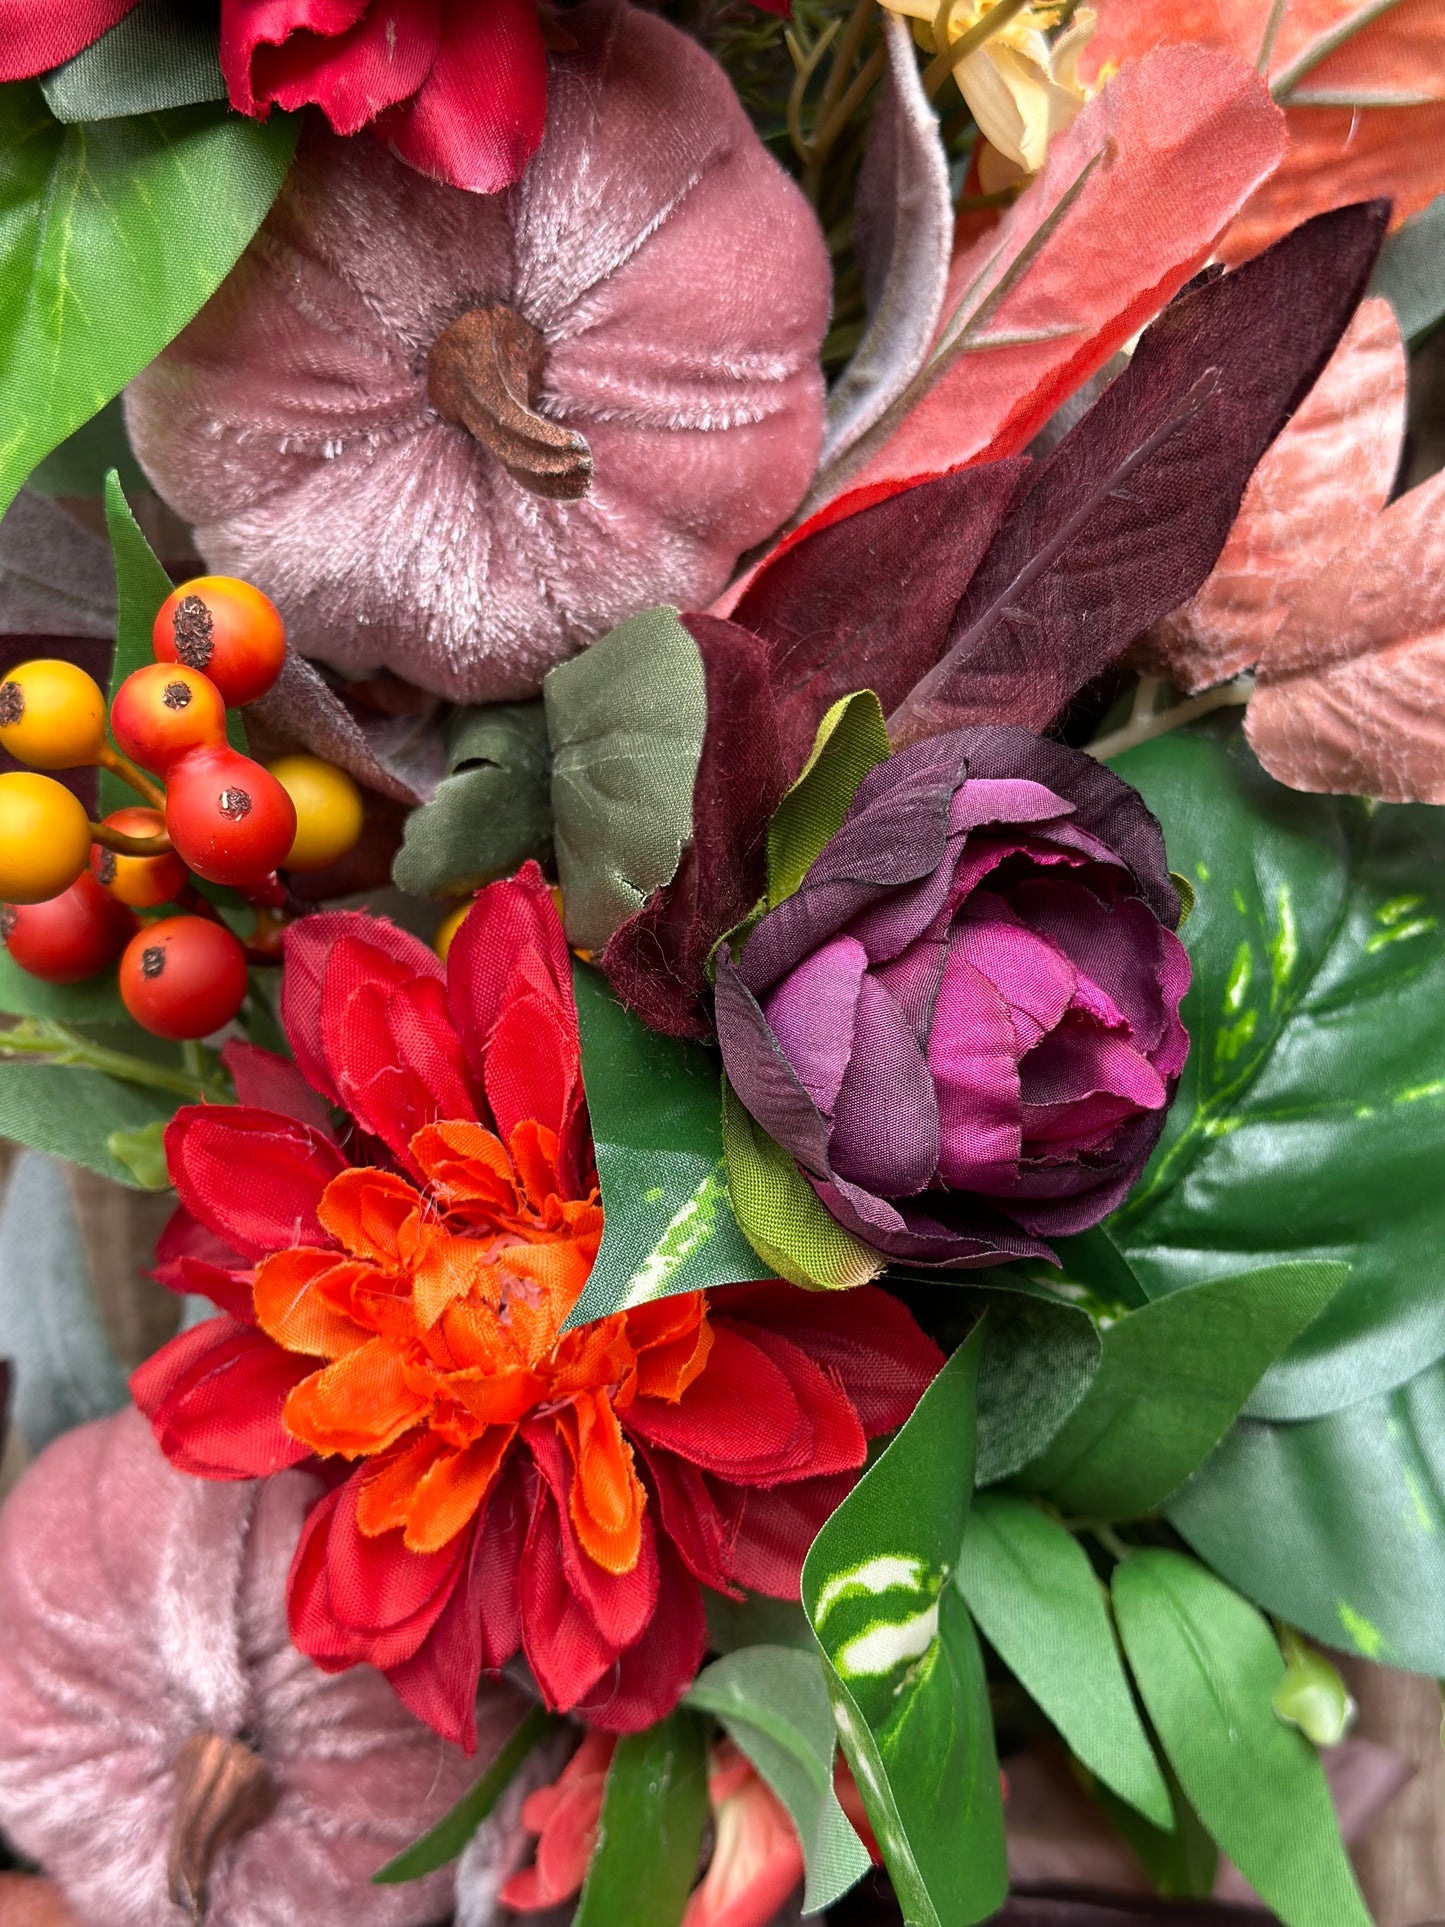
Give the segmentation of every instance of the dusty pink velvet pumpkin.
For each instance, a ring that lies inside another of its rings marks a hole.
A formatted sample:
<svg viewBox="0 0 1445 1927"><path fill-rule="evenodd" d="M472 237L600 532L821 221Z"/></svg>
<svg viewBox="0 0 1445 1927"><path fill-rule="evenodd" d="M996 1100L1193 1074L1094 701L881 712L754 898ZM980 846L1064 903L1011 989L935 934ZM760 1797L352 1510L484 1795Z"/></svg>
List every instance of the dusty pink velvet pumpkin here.
<svg viewBox="0 0 1445 1927"><path fill-rule="evenodd" d="M410 1885L371 1887L370 1874L440 1817L474 1779L479 1767L405 1712L382 1676L366 1666L328 1677L295 1650L286 1631L285 1576L305 1512L321 1488L314 1474L297 1469L262 1484L201 1482L170 1467L141 1416L130 1409L65 1434L28 1469L0 1515L0 1828L57 1879L84 1927L184 1927L192 1917L167 1898L167 1864L178 1800L176 1755L201 1732L244 1742L274 1790L274 1811L216 1853L209 1873L209 1927L418 1927L450 1916L450 1872ZM517 1721L520 1699L499 1685L478 1709L481 1758L500 1745Z"/></svg>
<svg viewBox="0 0 1445 1927"><path fill-rule="evenodd" d="M127 419L139 459L162 496L195 527L208 565L253 580L281 606L298 648L353 674L384 666L453 700L486 701L534 693L545 670L628 615L662 600L702 607L725 583L736 557L777 527L803 496L821 444L824 389L817 355L829 313L830 277L821 230L801 194L760 143L722 70L694 41L660 19L609 0L593 0L564 17L578 48L550 56L547 134L522 183L493 197L428 183L375 144L308 128L282 196L250 250L206 309L128 390Z"/></svg>

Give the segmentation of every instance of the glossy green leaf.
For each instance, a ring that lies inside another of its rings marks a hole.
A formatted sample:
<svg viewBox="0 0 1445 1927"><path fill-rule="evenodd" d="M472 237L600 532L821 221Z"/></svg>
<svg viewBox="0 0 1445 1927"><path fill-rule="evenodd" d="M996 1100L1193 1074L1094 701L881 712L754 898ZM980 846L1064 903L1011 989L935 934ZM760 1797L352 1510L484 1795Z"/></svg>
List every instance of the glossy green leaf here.
<svg viewBox="0 0 1445 1927"><path fill-rule="evenodd" d="M421 897L460 896L515 871L530 857L549 864L552 844L550 757L543 704L537 700L459 710L447 733L446 772L431 802L409 813L392 875L399 890Z"/></svg>
<svg viewBox="0 0 1445 1927"><path fill-rule="evenodd" d="M1185 1792L1210 1834L1287 1927L1369 1927L1370 1920L1344 1850L1323 1771L1313 1747L1277 1719L1270 1702L1285 1669L1275 1638L1258 1611L1184 1554L1144 1550L1120 1563L1113 1580L1115 1611L1121 1639L1150 1717Z"/></svg>
<svg viewBox="0 0 1445 1927"><path fill-rule="evenodd" d="M654 1299L768 1275L760 1260L739 1229L730 1204L722 1138L720 1061L710 1049L653 1033L617 1001L598 971L575 961L573 971L581 1037L582 1063L604 1209L604 1234L597 1261L563 1329Z"/></svg>
<svg viewBox="0 0 1445 1927"><path fill-rule="evenodd" d="M1391 1393L1307 1423L1243 1422L1167 1507L1170 1521L1211 1566L1273 1613L1326 1643L1409 1671L1445 1676L1445 1365L1436 1365Z"/></svg>
<svg viewBox="0 0 1445 1927"><path fill-rule="evenodd" d="M0 946L0 1011L15 1016L55 1019L68 1024L120 1024L128 1021L118 990L114 970L109 970L79 984L54 986L30 975L17 965L5 950Z"/></svg>
<svg viewBox="0 0 1445 1927"><path fill-rule="evenodd" d="M802 1598L825 1658L838 1729L909 1927L966 1927L993 1914L1006 1892L1002 1813L991 1713L977 1636L955 1583L973 1488L975 1393L982 1334L976 1332L935 1378L910 1418L817 1535L803 1568Z"/></svg>
<svg viewBox="0 0 1445 1927"><path fill-rule="evenodd" d="M1183 1014L1191 1036L1190 1058L1158 1153L1109 1230L1151 1297L1200 1281L1302 1257L1345 1261L1352 1273L1332 1304L1263 1380L1248 1408L1257 1416L1304 1419L1389 1389L1445 1355L1445 1295L1437 1285L1438 1258L1445 1232L1445 1025L1445 811L1294 792L1264 776L1234 724L1175 732L1119 757L1112 767L1140 789L1163 825L1170 861L1196 883L1198 903L1183 936L1195 973Z"/></svg>
<svg viewBox="0 0 1445 1927"><path fill-rule="evenodd" d="M678 1927L696 1874L699 1847L708 1810L706 1767L700 1723L693 1714L681 1708L648 1730L620 1738L607 1777L597 1842L572 1927Z"/></svg>
<svg viewBox="0 0 1445 1927"><path fill-rule="evenodd" d="M1084 1310L1056 1299L1048 1290L1012 1288L980 1291L977 1295L986 1308L977 1390L977 1444L976 1483L981 1486L1009 1478L1048 1446L1090 1389L1102 1356L1101 1341L1091 1319Z"/></svg>
<svg viewBox="0 0 1445 1927"><path fill-rule="evenodd" d="M253 235L279 189L294 148L298 121L275 113L263 123L232 113L225 103L67 127L53 118L38 87L25 81L0 87L0 507L6 507L36 463L96 413L179 332L214 291Z"/></svg>
<svg viewBox="0 0 1445 1927"><path fill-rule="evenodd" d="M1420 338L1445 316L1445 195L1441 195L1387 238L1380 252L1368 293L1385 298L1393 308L1401 334L1407 342Z"/></svg>
<svg viewBox="0 0 1445 1927"><path fill-rule="evenodd" d="M123 19L70 59L41 78L40 85L50 109L60 121L95 121L227 99L227 91L218 56L215 10L195 6L195 0L140 0Z"/></svg>
<svg viewBox="0 0 1445 1927"><path fill-rule="evenodd" d="M1347 1266L1304 1261L1194 1285L1128 1314L1104 1330L1102 1363L1087 1393L1042 1457L1026 1469L1025 1482L1069 1512L1105 1518L1127 1518L1153 1511L1197 1469L1224 1437L1266 1368L1316 1318L1343 1284Z"/></svg>
<svg viewBox="0 0 1445 1927"><path fill-rule="evenodd" d="M533 1705L477 1781L434 1826L371 1876L373 1884L399 1884L424 1877L457 1858L490 1813L528 1755L561 1721L540 1705Z"/></svg>
<svg viewBox="0 0 1445 1927"><path fill-rule="evenodd" d="M787 1808L802 1844L806 1868L804 1911L811 1914L832 1904L870 1869L870 1856L844 1814L832 1787L837 1738L825 1675L816 1647L806 1653L789 1646L759 1645L723 1657L702 1671L687 1696L689 1706L715 1717Z"/></svg>
<svg viewBox="0 0 1445 1927"><path fill-rule="evenodd" d="M973 1502L957 1581L978 1626L1080 1760L1109 1787L1161 1830L1173 1828L1173 1814L1168 1790L1136 1708L1121 1661L1102 1588L1079 1542L1063 1526L1023 1499L1003 1494L978 1494Z"/></svg>
<svg viewBox="0 0 1445 1927"><path fill-rule="evenodd" d="M883 1269L884 1259L845 1230L825 1209L793 1158L766 1133L739 1100L724 1077L722 1132L730 1203L737 1225L766 1267L806 1289L844 1289L870 1281Z"/></svg>
<svg viewBox="0 0 1445 1927"><path fill-rule="evenodd" d="M890 746L881 705L872 690L861 690L835 702L821 720L808 761L773 816L768 833L768 899L774 906L796 891L817 855L838 829L860 783L872 768L889 758Z"/></svg>
<svg viewBox="0 0 1445 1927"><path fill-rule="evenodd" d="M613 932L676 874L684 846L692 836L692 800L708 716L702 655L673 608L659 607L635 616L547 675L543 689L553 760L552 790L558 871L569 943L599 954Z"/></svg>

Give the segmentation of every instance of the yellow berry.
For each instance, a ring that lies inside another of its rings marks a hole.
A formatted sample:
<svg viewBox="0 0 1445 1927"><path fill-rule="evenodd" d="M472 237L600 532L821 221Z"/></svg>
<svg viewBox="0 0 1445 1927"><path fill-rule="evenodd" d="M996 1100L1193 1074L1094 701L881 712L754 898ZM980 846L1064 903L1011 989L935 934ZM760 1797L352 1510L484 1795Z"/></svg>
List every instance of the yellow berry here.
<svg viewBox="0 0 1445 1927"><path fill-rule="evenodd" d="M61 659L37 659L17 665L0 684L0 745L18 761L37 769L65 769L93 765L99 760L106 738L106 701L96 681L78 666Z"/></svg>
<svg viewBox="0 0 1445 1927"><path fill-rule="evenodd" d="M448 913L437 927L432 940L433 947L439 957L445 962L452 943L461 925L472 906L472 899L468 899Z"/></svg>
<svg viewBox="0 0 1445 1927"><path fill-rule="evenodd" d="M47 901L68 889L87 866L90 848L90 826L84 809L74 794L52 778L23 771L0 773L0 899L20 905Z"/></svg>
<svg viewBox="0 0 1445 1927"><path fill-rule="evenodd" d="M278 758L267 767L291 798L297 817L296 835L282 868L300 872L323 870L344 857L356 844L362 832L364 811L362 794L351 776L336 766L312 755L298 754Z"/></svg>

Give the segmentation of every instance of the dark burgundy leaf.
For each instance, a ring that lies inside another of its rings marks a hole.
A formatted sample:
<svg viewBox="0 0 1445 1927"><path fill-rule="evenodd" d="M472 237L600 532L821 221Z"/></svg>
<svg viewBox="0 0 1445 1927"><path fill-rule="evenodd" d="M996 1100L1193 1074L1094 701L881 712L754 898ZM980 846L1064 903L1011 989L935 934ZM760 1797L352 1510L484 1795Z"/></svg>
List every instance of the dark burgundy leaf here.
<svg viewBox="0 0 1445 1927"><path fill-rule="evenodd" d="M1193 282L1144 334L1128 368L1029 479L959 603L947 653L892 713L889 732L902 741L975 722L1047 727L1079 689L1115 660L1141 632L1200 588L1223 547L1253 468L1317 379L1359 302L1385 230L1389 205L1371 201L1319 215L1231 274Z"/></svg>

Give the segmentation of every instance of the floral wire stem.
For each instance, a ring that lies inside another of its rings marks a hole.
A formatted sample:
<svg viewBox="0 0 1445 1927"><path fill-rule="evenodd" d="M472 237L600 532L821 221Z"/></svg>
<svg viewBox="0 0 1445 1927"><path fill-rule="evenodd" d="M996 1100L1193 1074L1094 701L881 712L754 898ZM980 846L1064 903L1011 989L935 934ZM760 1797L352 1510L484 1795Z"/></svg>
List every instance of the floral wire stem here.
<svg viewBox="0 0 1445 1927"><path fill-rule="evenodd" d="M847 18L831 20L806 52L791 27L784 36L796 70L787 105L787 121L790 138L802 165L801 186L815 207L822 196L825 166L835 146L849 128L862 103L884 71L887 56L880 40L856 74L853 70L875 17L875 0L856 0ZM811 134L803 131L803 109L807 90L829 47L834 51L813 117Z"/></svg>
<svg viewBox="0 0 1445 1927"><path fill-rule="evenodd" d="M1110 1525L1099 1521L1091 1521L1084 1529L1118 1561L1123 1562L1131 1556L1134 1548L1124 1541Z"/></svg>
<svg viewBox="0 0 1445 1927"><path fill-rule="evenodd" d="M1247 704L1253 692L1254 677L1251 671L1233 680L1155 713L1152 708L1140 715L1136 696L1136 707L1128 722L1119 728L1097 737L1083 748L1098 760L1108 760L1217 709ZM1157 679L1143 679L1157 685Z"/></svg>
<svg viewBox="0 0 1445 1927"><path fill-rule="evenodd" d="M53 1019L25 1019L0 1035L0 1057L39 1057L53 1063L89 1068L123 1081L177 1095L189 1101L226 1101L227 1094L221 1082L203 1071L194 1075L102 1046L66 1025Z"/></svg>

